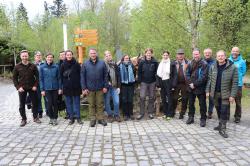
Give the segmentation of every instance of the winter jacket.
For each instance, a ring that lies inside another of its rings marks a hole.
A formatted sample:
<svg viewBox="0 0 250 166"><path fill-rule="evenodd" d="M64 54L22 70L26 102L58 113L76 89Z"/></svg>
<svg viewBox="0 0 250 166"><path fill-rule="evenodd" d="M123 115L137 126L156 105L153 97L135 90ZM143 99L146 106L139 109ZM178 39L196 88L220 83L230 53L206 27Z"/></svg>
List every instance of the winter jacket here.
<svg viewBox="0 0 250 166"><path fill-rule="evenodd" d="M107 69L108 76L108 80L109 86L116 87L114 88L119 88L121 84L120 75L119 68L117 64L113 61L109 62L105 62ZM112 74L112 73L114 73L113 77Z"/></svg>
<svg viewBox="0 0 250 166"><path fill-rule="evenodd" d="M94 62L90 59L84 62L83 66L82 64L81 75L81 82L82 90L84 90L86 89L90 91L98 91L103 89L104 88L108 88L108 75L106 66L104 61L100 60L97 58L96 62Z"/></svg>
<svg viewBox="0 0 250 166"><path fill-rule="evenodd" d="M237 68L236 68L231 61L227 60L226 62L226 66L222 73L221 84L221 95L222 99L229 99L229 97L236 97L238 88L238 75ZM214 97L216 86L217 77L218 69L218 64L217 62L210 68L209 72L208 81L206 87L206 92L209 93L212 98Z"/></svg>
<svg viewBox="0 0 250 166"><path fill-rule="evenodd" d="M246 73L247 68L246 65L246 61L243 59L241 54L239 55L237 59L233 59L232 54L231 54L229 58L230 61L234 63L234 64L238 69L238 78L239 76L238 81L238 86L242 87L243 85L243 79Z"/></svg>
<svg viewBox="0 0 250 166"><path fill-rule="evenodd" d="M175 88L177 85L177 71L176 66L174 61L171 61L170 64L170 78L169 76L170 83L171 88L170 86L169 89ZM156 85L160 87L164 86L163 85L162 86L163 82L162 80L158 75L156 78Z"/></svg>
<svg viewBox="0 0 250 166"><path fill-rule="evenodd" d="M156 81L156 77L158 65L158 63L152 56L151 60L146 60L146 58L140 61L140 63L138 69L138 82L141 83L141 82L148 83L148 84L152 83Z"/></svg>
<svg viewBox="0 0 250 166"><path fill-rule="evenodd" d="M193 59L187 69L186 75L188 84L193 83L195 88L193 89L192 90L189 86L188 89L189 92L193 92L195 94L200 94L205 93L205 90L208 77L208 71L207 62L205 60L201 59L197 62L194 60Z"/></svg>
<svg viewBox="0 0 250 166"><path fill-rule="evenodd" d="M27 63L29 64L25 65L21 62L14 67L13 74L13 80L14 86L15 86L17 90L21 87L25 89L23 90L28 90L32 89L33 86L37 87L38 85L39 79L39 75L38 71L37 66L31 63Z"/></svg>
<svg viewBox="0 0 250 166"><path fill-rule="evenodd" d="M204 60L206 61L208 66L208 71L212 65L216 63L216 60L212 58L209 58Z"/></svg>
<svg viewBox="0 0 250 166"><path fill-rule="evenodd" d="M49 65L46 63L45 63L41 66L40 67L40 72L39 70L40 76L40 89L41 91L56 90L61 89L61 85L59 69L58 65L57 65L53 63Z"/></svg>
<svg viewBox="0 0 250 166"><path fill-rule="evenodd" d="M186 59L184 59L183 69L183 73L186 81L186 73L188 66L190 62ZM177 85L178 83L178 73L180 66L178 61L176 59L175 63L177 72Z"/></svg>
<svg viewBox="0 0 250 166"><path fill-rule="evenodd" d="M62 82L62 84L63 94L67 96L79 96L81 93L81 81L80 83L81 77L80 79L81 75L80 74L81 68L80 64L73 58L73 59L69 61L65 59L61 65L60 70L60 74Z"/></svg>

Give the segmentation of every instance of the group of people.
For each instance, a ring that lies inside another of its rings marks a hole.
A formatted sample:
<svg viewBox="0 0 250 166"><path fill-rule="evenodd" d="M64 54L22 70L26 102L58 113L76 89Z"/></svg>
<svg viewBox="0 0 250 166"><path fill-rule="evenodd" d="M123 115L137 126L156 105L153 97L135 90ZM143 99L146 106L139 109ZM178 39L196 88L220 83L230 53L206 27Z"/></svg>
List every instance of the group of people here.
<svg viewBox="0 0 250 166"><path fill-rule="evenodd" d="M80 98L81 94L87 98L89 105L90 126L93 127L98 123L106 127L107 123L104 117L104 109L108 116L107 120L110 122L116 121L121 123L121 117L119 109L121 106L125 121L135 119L140 120L147 114L150 119L154 118L155 112L156 89L160 87L161 99L161 110L165 115L166 119L169 120L174 117L179 99L181 98L181 107L179 119L183 119L187 109L189 107L188 117L186 124L194 124L195 106L196 96L199 100L200 114L200 126L205 127L207 118L211 120L214 106L216 108L219 121L219 125L215 128L223 137L227 138L226 125L230 115L230 103L236 101L235 122L239 124L241 116L241 100L242 94L243 78L246 72L246 63L243 59L238 47L234 47L229 58L227 58L225 51L221 50L216 53L216 59L212 55L212 50L208 48L204 50L204 59L201 55L200 50L196 49L193 50L193 59L189 60L185 58L185 53L183 49L177 49L176 56L170 58L170 54L167 50L162 53L162 60L158 63L153 54L153 49L147 48L142 57L132 58L128 55L124 55L119 62L115 62L110 51L104 51L104 60L101 60L97 54L97 50L93 48L89 49L89 59L85 60L82 66L76 61L71 50L62 51L60 54L60 62L54 63L54 54L48 53L45 58L45 62L43 62L41 53L37 51L34 58L34 63L29 62L29 55L27 50L20 51L21 62L15 66L13 73L13 82L19 94L20 105L19 109L22 120L20 126L25 126L27 122L27 118L25 112L25 100L28 92L31 99L34 122L41 123L40 118L42 118L41 99L43 95L46 105L47 113L50 119L50 124L57 125L58 111L57 101L64 96L66 103L66 109L70 119L69 124L73 124L76 119L79 124L82 124L80 113ZM139 88L140 108L139 113L135 118L133 108L134 104L134 94L137 87ZM207 110L206 98L209 98L208 111ZM113 104L111 107L111 100Z"/></svg>

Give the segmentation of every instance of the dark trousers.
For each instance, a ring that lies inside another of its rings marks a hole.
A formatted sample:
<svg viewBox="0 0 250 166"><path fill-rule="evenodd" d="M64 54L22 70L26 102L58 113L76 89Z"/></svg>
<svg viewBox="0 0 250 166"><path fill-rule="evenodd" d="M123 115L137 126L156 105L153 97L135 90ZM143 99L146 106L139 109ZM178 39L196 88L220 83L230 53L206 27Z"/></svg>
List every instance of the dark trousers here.
<svg viewBox="0 0 250 166"><path fill-rule="evenodd" d="M134 85L123 85L122 83L121 90L121 98L122 110L124 115L129 117L133 115L133 105L134 89Z"/></svg>
<svg viewBox="0 0 250 166"><path fill-rule="evenodd" d="M223 100L221 98L221 94L219 93L215 93L214 101L216 110L217 110L218 119L221 120L227 121L229 119L230 113L230 108L229 99Z"/></svg>
<svg viewBox="0 0 250 166"><path fill-rule="evenodd" d="M45 99L47 103L48 112L50 119L57 119L58 117L58 107L57 103L58 95L58 90L49 90L45 92Z"/></svg>
<svg viewBox="0 0 250 166"><path fill-rule="evenodd" d="M181 103L182 101L181 109L181 113L184 114L185 114L186 110L187 110L188 98L188 93L186 84L178 84L173 93L173 107L174 113L177 107L179 95L180 91L181 93Z"/></svg>
<svg viewBox="0 0 250 166"><path fill-rule="evenodd" d="M241 105L242 91L242 87L238 87L238 90L237 95L235 99L236 107L234 117L240 119L241 117L242 110Z"/></svg>
<svg viewBox="0 0 250 166"><path fill-rule="evenodd" d="M172 105L172 99L170 85L170 81L168 80L162 80L161 83L161 87L160 85L161 91L161 95L162 107L164 114L168 117L173 117L174 115L174 113Z"/></svg>
<svg viewBox="0 0 250 166"><path fill-rule="evenodd" d="M195 111L195 101L196 97L198 98L199 102L200 109L201 119L205 119L206 121L206 97L205 93L199 94L194 94L193 92L189 92L189 109L188 116L190 117L194 117Z"/></svg>
<svg viewBox="0 0 250 166"><path fill-rule="evenodd" d="M22 120L27 120L25 109L25 103L27 95L27 93L30 97L32 105L32 111L34 120L36 117L37 119L38 111L38 100L37 91L27 90L23 91L25 92L18 92L19 96L19 111L22 118Z"/></svg>
<svg viewBox="0 0 250 166"><path fill-rule="evenodd" d="M209 103L208 108L208 112L211 113L213 112L214 104L214 100L210 95L209 98Z"/></svg>

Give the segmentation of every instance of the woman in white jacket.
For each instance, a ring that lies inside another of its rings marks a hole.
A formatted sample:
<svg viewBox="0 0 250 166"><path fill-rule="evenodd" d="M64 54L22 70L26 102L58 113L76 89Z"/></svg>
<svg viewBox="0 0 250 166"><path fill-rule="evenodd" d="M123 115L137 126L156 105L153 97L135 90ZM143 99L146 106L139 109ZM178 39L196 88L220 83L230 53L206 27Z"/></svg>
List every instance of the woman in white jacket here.
<svg viewBox="0 0 250 166"><path fill-rule="evenodd" d="M170 60L170 54L168 51L164 51L162 57L162 59L158 67L157 72L157 86L161 88L161 92L162 108L162 113L163 111L166 117L168 121L169 120L174 117L175 114L173 109L172 106L172 95L171 97L172 92L176 86L177 78L177 72L176 68L175 63Z"/></svg>

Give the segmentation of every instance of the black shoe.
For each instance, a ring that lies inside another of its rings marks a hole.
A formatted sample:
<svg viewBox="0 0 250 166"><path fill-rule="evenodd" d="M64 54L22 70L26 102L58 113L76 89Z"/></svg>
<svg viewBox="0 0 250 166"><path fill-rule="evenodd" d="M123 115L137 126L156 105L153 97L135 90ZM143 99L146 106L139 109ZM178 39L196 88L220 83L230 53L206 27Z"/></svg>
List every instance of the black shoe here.
<svg viewBox="0 0 250 166"><path fill-rule="evenodd" d="M125 115L124 117L124 121L128 121L129 119L129 117Z"/></svg>
<svg viewBox="0 0 250 166"><path fill-rule="evenodd" d="M208 112L208 119L212 119L212 112Z"/></svg>
<svg viewBox="0 0 250 166"><path fill-rule="evenodd" d="M184 114L180 113L179 118L179 119L183 119L184 118Z"/></svg>
<svg viewBox="0 0 250 166"><path fill-rule="evenodd" d="M55 126L58 125L57 119L54 119L53 122L54 127Z"/></svg>
<svg viewBox="0 0 250 166"><path fill-rule="evenodd" d="M203 118L200 122L200 127L205 127L206 125L206 120L204 119Z"/></svg>
<svg viewBox="0 0 250 166"><path fill-rule="evenodd" d="M77 123L81 125L82 123L83 125L83 123L80 118L78 120L77 118Z"/></svg>
<svg viewBox="0 0 250 166"><path fill-rule="evenodd" d="M114 119L114 121L121 122L121 120L120 116L115 116Z"/></svg>
<svg viewBox="0 0 250 166"><path fill-rule="evenodd" d="M26 120L22 120L20 126L20 127L24 127L27 123L27 121Z"/></svg>
<svg viewBox="0 0 250 166"><path fill-rule="evenodd" d="M35 118L33 121L36 123L40 124L42 122L38 119L40 118Z"/></svg>
<svg viewBox="0 0 250 166"><path fill-rule="evenodd" d="M42 118L43 117L42 113L39 113L39 118Z"/></svg>
<svg viewBox="0 0 250 166"><path fill-rule="evenodd" d="M106 121L102 119L103 120L98 120L98 123L104 125L102 126L107 126L107 122Z"/></svg>
<svg viewBox="0 0 250 166"><path fill-rule="evenodd" d="M228 134L227 134L225 129L221 129L219 132L220 135L225 138L228 138Z"/></svg>
<svg viewBox="0 0 250 166"><path fill-rule="evenodd" d="M235 118L235 122L234 120L235 123L240 123L240 118Z"/></svg>
<svg viewBox="0 0 250 166"><path fill-rule="evenodd" d="M91 120L90 123L90 127L95 127L96 124L96 120Z"/></svg>
<svg viewBox="0 0 250 166"><path fill-rule="evenodd" d="M135 120L134 116L132 114L130 117L131 120Z"/></svg>
<svg viewBox="0 0 250 166"><path fill-rule="evenodd" d="M194 123L194 118L193 117L189 117L187 121L186 120L186 124L190 124Z"/></svg>
<svg viewBox="0 0 250 166"><path fill-rule="evenodd" d="M215 127L214 126L214 130L219 131L221 130L221 123L219 121L219 125Z"/></svg>
<svg viewBox="0 0 250 166"><path fill-rule="evenodd" d="M154 118L153 114L149 114L149 118L151 119L155 119Z"/></svg>
<svg viewBox="0 0 250 166"><path fill-rule="evenodd" d="M112 115L108 115L107 121L110 123L112 123L114 121L114 117Z"/></svg>
<svg viewBox="0 0 250 166"><path fill-rule="evenodd" d="M30 109L32 109L32 105L31 104L27 104L27 108Z"/></svg>
<svg viewBox="0 0 250 166"><path fill-rule="evenodd" d="M136 119L139 120L140 120L145 116L141 114L139 115L138 115Z"/></svg>
<svg viewBox="0 0 250 166"><path fill-rule="evenodd" d="M71 119L69 123L69 125L70 125L74 124L75 120L73 119Z"/></svg>

